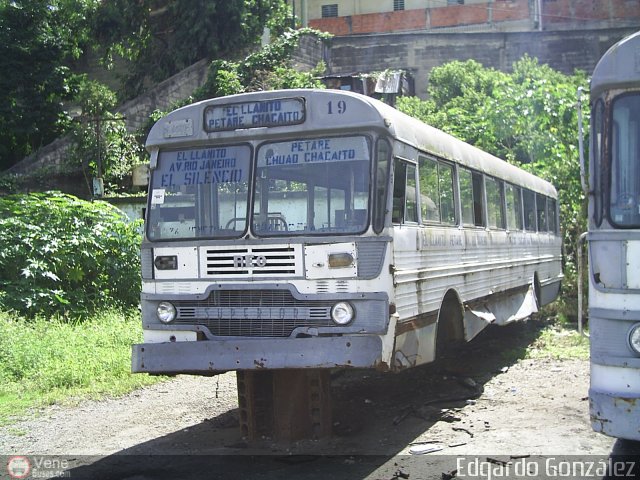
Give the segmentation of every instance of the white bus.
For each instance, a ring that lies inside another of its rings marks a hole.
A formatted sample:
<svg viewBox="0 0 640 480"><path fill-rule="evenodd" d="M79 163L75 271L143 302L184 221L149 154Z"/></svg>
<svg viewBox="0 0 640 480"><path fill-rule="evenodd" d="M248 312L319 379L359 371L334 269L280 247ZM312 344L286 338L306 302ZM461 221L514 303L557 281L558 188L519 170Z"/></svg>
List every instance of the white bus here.
<svg viewBox="0 0 640 480"><path fill-rule="evenodd" d="M640 441L640 67L640 31L615 45L604 55L595 68L591 81L590 99L591 107L591 126L588 235L589 259L589 320L591 365L590 414L593 430L615 437Z"/></svg>
<svg viewBox="0 0 640 480"><path fill-rule="evenodd" d="M527 317L558 296L562 278L557 193L551 184L369 97L335 90L287 90L244 94L204 101L175 110L155 124L146 144L151 154L149 199L142 253L143 275L142 316L145 343L133 346L132 371L158 374L240 372L243 389L249 371L321 371L347 366L395 372L430 362L449 341L469 341L490 324L501 325Z"/></svg>

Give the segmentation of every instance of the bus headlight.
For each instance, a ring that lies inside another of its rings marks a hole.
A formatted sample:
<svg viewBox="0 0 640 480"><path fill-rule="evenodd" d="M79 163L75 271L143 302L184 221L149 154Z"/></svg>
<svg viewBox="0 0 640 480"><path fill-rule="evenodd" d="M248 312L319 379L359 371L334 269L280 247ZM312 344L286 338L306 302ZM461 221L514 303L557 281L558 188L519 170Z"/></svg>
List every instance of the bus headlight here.
<svg viewBox="0 0 640 480"><path fill-rule="evenodd" d="M331 316L334 322L338 325L345 325L349 323L353 320L354 314L353 307L349 303L345 302L341 302L334 305L331 310Z"/></svg>
<svg viewBox="0 0 640 480"><path fill-rule="evenodd" d="M157 309L157 316L159 320L163 323L167 324L175 320L177 313L176 309L172 303L164 301L158 304Z"/></svg>
<svg viewBox="0 0 640 480"><path fill-rule="evenodd" d="M639 324L634 325L630 331L629 336L629 344L636 354L640 354L640 322Z"/></svg>
<svg viewBox="0 0 640 480"><path fill-rule="evenodd" d="M328 263L330 268L344 268L353 266L354 262L354 257L349 253L331 253L328 257Z"/></svg>

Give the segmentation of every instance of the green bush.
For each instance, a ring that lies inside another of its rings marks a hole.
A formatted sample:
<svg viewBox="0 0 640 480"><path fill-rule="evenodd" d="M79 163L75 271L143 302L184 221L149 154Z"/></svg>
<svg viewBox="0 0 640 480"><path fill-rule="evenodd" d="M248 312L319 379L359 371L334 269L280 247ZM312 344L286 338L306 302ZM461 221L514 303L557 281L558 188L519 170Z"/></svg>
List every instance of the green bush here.
<svg viewBox="0 0 640 480"><path fill-rule="evenodd" d="M9 196L0 199L0 309L12 310L28 316L60 314L69 317L78 317L105 307L124 308L138 304L140 291L139 232L137 223L129 223L124 214L108 203L99 201L87 202L66 194L51 192Z"/></svg>

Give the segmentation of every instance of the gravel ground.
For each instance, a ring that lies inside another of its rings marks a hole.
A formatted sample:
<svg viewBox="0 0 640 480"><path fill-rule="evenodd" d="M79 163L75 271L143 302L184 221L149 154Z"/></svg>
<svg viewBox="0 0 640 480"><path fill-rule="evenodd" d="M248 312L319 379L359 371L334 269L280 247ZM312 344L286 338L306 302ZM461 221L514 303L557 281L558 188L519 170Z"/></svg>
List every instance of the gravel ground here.
<svg viewBox="0 0 640 480"><path fill-rule="evenodd" d="M488 333L445 362L394 374L360 371L337 372L332 380L334 433L331 439L282 445L268 438L249 446L239 434L235 374L231 372L214 377L182 376L132 393L121 398L84 402L75 407L48 406L32 417L0 429L0 455L23 455L29 458L40 455L59 455L69 460L71 478L164 478L164 473L173 478L202 478L191 459L175 477L180 460L200 455L215 463L215 478L325 478L349 470L348 478L441 478L442 473L453 472L460 457L501 458L511 462L521 458L551 458L563 455L595 455L605 458L617 449L615 440L593 432L588 421L588 360L517 359L506 362L500 351L528 343L538 328L526 323ZM133 458L153 458L150 469L116 465L121 465L125 454ZM208 464L200 473L213 472ZM322 458L308 464L301 461Z"/></svg>

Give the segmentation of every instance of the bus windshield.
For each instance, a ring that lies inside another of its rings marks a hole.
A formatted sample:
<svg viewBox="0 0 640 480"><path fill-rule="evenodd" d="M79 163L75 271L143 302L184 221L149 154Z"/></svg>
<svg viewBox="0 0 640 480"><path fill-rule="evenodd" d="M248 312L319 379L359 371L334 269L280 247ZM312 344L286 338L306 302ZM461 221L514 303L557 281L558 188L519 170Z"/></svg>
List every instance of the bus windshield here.
<svg viewBox="0 0 640 480"><path fill-rule="evenodd" d="M615 100L613 104L613 114L611 152L611 178L610 217L613 224L621 228L640 227L640 92L629 95L624 95Z"/></svg>
<svg viewBox="0 0 640 480"><path fill-rule="evenodd" d="M296 234L357 233L363 232L368 225L369 209L370 149L368 139L363 136L350 136L293 140L263 144L258 148L253 213L253 230L257 236L272 236Z"/></svg>
<svg viewBox="0 0 640 480"><path fill-rule="evenodd" d="M263 144L257 150L254 182L251 181L252 148L248 145L222 146L161 151L151 177L151 195L147 235L150 241L202 238L240 238L247 230L247 219L252 216L251 228L256 236L274 236L296 234L349 234L365 232L368 224L369 211L370 147L366 136L350 136L283 141ZM251 185L255 186L253 212L249 207Z"/></svg>
<svg viewBox="0 0 640 480"><path fill-rule="evenodd" d="M251 148L246 145L203 148L193 148L181 150L160 151L157 167L152 171L150 187L151 193L147 235L150 240L203 238L212 237L222 238L231 237L239 237L244 231L244 224L237 221L238 218L245 219L248 213L249 177L251 158Z"/></svg>

